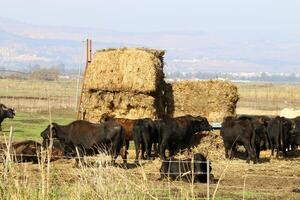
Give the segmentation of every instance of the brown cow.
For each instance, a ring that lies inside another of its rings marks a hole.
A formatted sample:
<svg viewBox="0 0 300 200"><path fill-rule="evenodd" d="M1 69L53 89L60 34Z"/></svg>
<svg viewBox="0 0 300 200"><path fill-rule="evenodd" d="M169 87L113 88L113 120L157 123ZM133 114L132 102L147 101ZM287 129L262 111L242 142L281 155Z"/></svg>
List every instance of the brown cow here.
<svg viewBox="0 0 300 200"><path fill-rule="evenodd" d="M10 154L12 155L12 159L16 162L32 162L36 164L39 161L41 153L41 147L42 145L38 142L31 140L24 140L26 141L16 142L12 143L11 150ZM61 148L60 146L55 143L54 144L52 150L51 158L51 162L63 157L64 156L64 152ZM2 143L1 145L0 143L0 153L1 157L0 160L3 162L5 159L7 151L8 150L6 144Z"/></svg>

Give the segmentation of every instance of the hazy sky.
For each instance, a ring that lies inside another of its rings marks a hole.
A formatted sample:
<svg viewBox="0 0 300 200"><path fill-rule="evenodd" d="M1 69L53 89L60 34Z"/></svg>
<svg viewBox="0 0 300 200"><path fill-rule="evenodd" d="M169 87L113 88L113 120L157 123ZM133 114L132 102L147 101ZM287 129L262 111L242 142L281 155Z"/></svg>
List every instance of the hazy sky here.
<svg viewBox="0 0 300 200"><path fill-rule="evenodd" d="M48 25L79 26L83 26L127 32L151 32L174 31L189 31L191 32L200 31L235 37L240 37L241 35L254 39L260 39L269 36L270 39L287 40L291 40L299 38L300 34L300 0L190 0L104 0L24 0L0 0L0 16L33 24Z"/></svg>

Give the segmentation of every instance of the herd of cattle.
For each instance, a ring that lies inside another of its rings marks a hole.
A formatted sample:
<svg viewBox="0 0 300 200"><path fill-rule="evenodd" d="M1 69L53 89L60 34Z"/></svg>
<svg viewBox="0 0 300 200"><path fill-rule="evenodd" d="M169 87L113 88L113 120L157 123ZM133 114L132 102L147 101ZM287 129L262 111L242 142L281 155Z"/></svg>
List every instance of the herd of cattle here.
<svg viewBox="0 0 300 200"><path fill-rule="evenodd" d="M238 117L226 117L222 124L221 131L221 135L223 139L224 143L225 151L225 157L229 158L233 157L236 150L236 146L240 145L244 146L248 155L247 161L249 163L251 159L255 164L258 160L260 155L260 150L266 150L271 149L271 155L274 156L274 151L276 148L276 157L278 157L281 151L284 157L288 156L287 155L287 151L292 151L297 149L300 144L300 116L293 119L289 119L284 117L277 116L273 117L258 115L242 115Z"/></svg>
<svg viewBox="0 0 300 200"><path fill-rule="evenodd" d="M92 155L104 152L109 153L112 157L112 162L114 163L119 154L122 158L125 165L127 161L127 152L131 140L134 141L136 153L135 161L137 162L140 156L144 159L150 159L158 154L163 161L160 171L162 178L167 176L173 179L175 179L194 168L197 175L194 179L194 181L206 182L203 176L208 170L211 171L211 166L207 170L206 159L202 154L195 154L193 159L187 159L182 162L176 162L173 156L184 149L190 151L195 136L204 131L211 131L213 128L209 123L205 117L187 115L179 117L166 117L162 119L154 120L148 118L135 120L105 116L99 119L99 123L93 123L81 120L77 120L67 125L60 125L56 123L51 124L40 134L43 139L43 144L33 141L25 141L11 144L17 156L18 155L23 155L21 160L18 156L16 161L30 161L37 162L37 151L42 145L45 149L52 145L53 150L51 155L63 155L67 157L80 157L84 155ZM286 156L288 150L295 150L300 144L300 117L293 119L289 119L282 117L255 116L244 115L236 117L225 117L220 132L224 142L225 152L225 158L232 158L237 149L237 145L244 146L248 156L247 161L251 160L255 163L258 161L261 150L272 149L272 156L275 148L277 150L276 157L280 151ZM14 110L0 104L0 129L1 123L5 118L13 118L15 114ZM5 149L5 145L0 145L0 148Z"/></svg>

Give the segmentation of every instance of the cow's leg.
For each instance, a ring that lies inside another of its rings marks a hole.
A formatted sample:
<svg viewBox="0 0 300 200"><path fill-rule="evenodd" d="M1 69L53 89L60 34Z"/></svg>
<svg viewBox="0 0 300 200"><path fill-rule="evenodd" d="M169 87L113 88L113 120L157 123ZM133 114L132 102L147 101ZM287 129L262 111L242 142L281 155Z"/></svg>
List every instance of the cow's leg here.
<svg viewBox="0 0 300 200"><path fill-rule="evenodd" d="M126 154L124 154L123 148L124 150L123 145L123 143L119 141L118 140L116 152L117 156L121 155L123 162L123 163L126 167L127 162L127 158L126 157L125 158Z"/></svg>
<svg viewBox="0 0 300 200"><path fill-rule="evenodd" d="M147 155L147 159L150 160L152 156L151 154L152 146L152 142L150 141L148 145L147 147L146 145Z"/></svg>
<svg viewBox="0 0 300 200"><path fill-rule="evenodd" d="M153 143L153 149L154 155L155 157L159 155L158 150L158 148L157 143Z"/></svg>
<svg viewBox="0 0 300 200"><path fill-rule="evenodd" d="M280 157L279 156L280 146L278 141L275 142L276 150L276 158Z"/></svg>
<svg viewBox="0 0 300 200"><path fill-rule="evenodd" d="M271 141L270 143L271 155L272 156L274 156L274 143Z"/></svg>
<svg viewBox="0 0 300 200"><path fill-rule="evenodd" d="M175 154L177 147L176 145L172 144L170 144L169 153L169 157L173 157Z"/></svg>
<svg viewBox="0 0 300 200"><path fill-rule="evenodd" d="M247 159L247 163L251 163L250 162L252 155L253 152L251 147L249 143L244 143L244 147L246 150L248 154Z"/></svg>
<svg viewBox="0 0 300 200"><path fill-rule="evenodd" d="M76 152L75 165L77 167L83 166L85 165L84 158L84 153L82 149L77 147L75 147L74 147ZM76 151L76 148L77 148L78 151Z"/></svg>
<svg viewBox="0 0 300 200"><path fill-rule="evenodd" d="M142 151L141 155L141 159L145 160L146 159L145 156L145 150L146 152L145 148L145 144L143 141L141 144L141 151Z"/></svg>
<svg viewBox="0 0 300 200"><path fill-rule="evenodd" d="M121 156L123 161L123 165L124 163L126 166L127 162L127 157L128 151L127 151L129 147L129 141L126 140L125 142L125 146L124 147L121 143L120 146L120 153L119 153Z"/></svg>
<svg viewBox="0 0 300 200"><path fill-rule="evenodd" d="M127 165L125 164L127 164L127 160L126 147L123 147L123 145L121 145L120 150L121 158L122 156L123 164Z"/></svg>
<svg viewBox="0 0 300 200"><path fill-rule="evenodd" d="M287 150L289 147L287 143L287 142L284 141L283 143L283 147L282 152L283 150L283 156L286 157L287 157Z"/></svg>
<svg viewBox="0 0 300 200"><path fill-rule="evenodd" d="M146 159L149 159L151 156L151 146L152 144L150 136L151 133L148 131L144 131L142 134L142 138L144 147L143 151L147 151L146 152ZM144 156L144 152L143 153Z"/></svg>
<svg viewBox="0 0 300 200"><path fill-rule="evenodd" d="M140 143L137 139L137 141L135 141L135 148L136 152L135 163L138 163L140 150Z"/></svg>
<svg viewBox="0 0 300 200"><path fill-rule="evenodd" d="M260 156L260 144L259 144L257 145L256 146L256 156L258 160Z"/></svg>
<svg viewBox="0 0 300 200"><path fill-rule="evenodd" d="M162 140L161 143L160 145L159 143L160 150L159 148L160 152L160 156L162 160L165 160L166 159L165 150L166 152L167 142L166 140Z"/></svg>
<svg viewBox="0 0 300 200"><path fill-rule="evenodd" d="M112 160L112 165L115 165L117 157L118 157L117 146L115 143L112 143L111 146Z"/></svg>
<svg viewBox="0 0 300 200"><path fill-rule="evenodd" d="M229 157L229 151L231 147L232 146L227 143L224 143L225 153L225 158L228 158L226 159L230 158L231 160L231 154ZM231 152L232 154L232 151Z"/></svg>
<svg viewBox="0 0 300 200"><path fill-rule="evenodd" d="M147 141L145 144L146 154L146 159L149 160L150 160L151 156L151 148L152 144Z"/></svg>

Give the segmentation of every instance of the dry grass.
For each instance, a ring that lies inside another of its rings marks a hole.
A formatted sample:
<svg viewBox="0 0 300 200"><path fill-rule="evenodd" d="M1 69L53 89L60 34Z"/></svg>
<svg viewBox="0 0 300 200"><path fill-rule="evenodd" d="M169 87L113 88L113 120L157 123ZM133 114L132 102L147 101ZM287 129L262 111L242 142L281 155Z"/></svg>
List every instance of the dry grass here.
<svg viewBox="0 0 300 200"><path fill-rule="evenodd" d="M277 111L281 110L285 108L291 108L300 109L300 84L280 84L252 83L248 83L246 84L237 84L238 89L240 97L240 102L239 100L237 108L250 108L255 110L259 110L260 112Z"/></svg>
<svg viewBox="0 0 300 200"><path fill-rule="evenodd" d="M62 108L76 108L76 81L74 80L45 81L21 80L0 79L0 102L10 107L14 107L18 111L28 111L32 112L41 111L47 110L48 104L48 93L50 96L51 102L53 108L61 109Z"/></svg>

